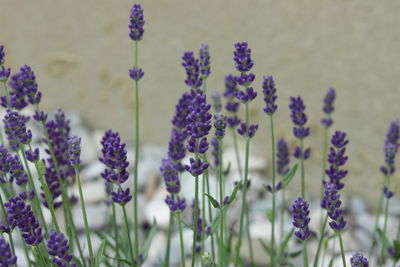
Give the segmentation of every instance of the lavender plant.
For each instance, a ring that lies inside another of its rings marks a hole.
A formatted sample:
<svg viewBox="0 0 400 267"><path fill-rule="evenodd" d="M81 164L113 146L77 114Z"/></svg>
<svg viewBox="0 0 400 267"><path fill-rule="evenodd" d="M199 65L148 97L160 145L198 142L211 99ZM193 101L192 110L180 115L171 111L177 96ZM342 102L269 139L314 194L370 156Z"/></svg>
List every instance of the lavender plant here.
<svg viewBox="0 0 400 267"><path fill-rule="evenodd" d="M86 166L81 161L81 138L71 134L70 122L64 112L59 110L52 117L40 108L42 96L34 71L30 66L24 65L14 74L6 65L5 48L0 44L0 80L3 91L0 102L5 109L0 135L0 266L21 266L23 261L18 249L21 245L27 266L97 267L102 266L141 266L146 261L157 226L155 220L141 242L138 195L139 195L138 174L140 151L140 121L139 82L144 74L138 63L139 45L144 33L144 19L142 5L134 4L130 11L129 36L134 43L134 64L128 73L134 84L135 122L135 140L133 170L133 188L128 187L129 173L128 150L119 133L111 130L106 131L101 141L102 148L99 160L105 167L100 176L104 179L109 205L112 209L110 225L96 233L103 240L96 251L91 241L94 233L87 213L80 171ZM256 265L250 231L250 206L247 199L250 185L249 167L250 142L258 129L258 124L251 124L249 105L258 95L252 85L256 78L252 72L254 64L248 42L235 43L233 61L238 74L225 76L225 116L222 112L221 98L217 92L211 94L214 111L207 100L207 84L211 69L210 47L202 43L197 59L194 52L185 52L181 61L186 73L185 84L190 89L182 94L175 108L167 153L161 162L159 169L166 192L165 203L169 210L169 220L165 253L160 264L171 266L172 239L176 222L179 239L180 266L186 267L186 257L190 255L192 267L201 262L202 266L237 266ZM349 141L345 132L333 131L328 150L328 139L333 122L332 116L336 91L330 87L324 98L322 125L324 129L321 208L326 211L317 234L313 232L310 222L310 196L306 194L305 160L310 157L310 148L305 148L304 139L309 136L310 130L303 100L300 96L290 98L290 110L294 136L299 140L293 154L299 161L301 176L301 195L292 204L293 229L288 233L284 233L286 206L285 190L295 175L298 165L289 168L290 146L283 138L275 142L274 115L278 110L276 85L272 76L263 76L262 89L265 105L264 112L268 115L271 141L271 184L264 186L272 195L272 211L266 211L271 228L269 244L260 238L260 243L270 258L268 266L290 266L292 258L302 254L304 267L309 267L309 244L316 236L319 242L312 261L314 267L319 267L322 246L325 240L339 240L342 266L368 266L376 242L380 245L378 265L385 266L390 256L394 267L400 257L400 222L394 241L388 238L389 202L396 192L392 179L396 169L396 160L400 138L400 124L397 120L391 123L384 146L385 163L381 168L384 181L375 224L378 237L374 236L369 261L358 251L346 262L343 236L352 225L346 221L339 192L344 189L343 179L348 176L346 151ZM238 174L230 173L231 162L226 166L224 160L226 128L231 130ZM71 209L79 201L84 225L85 241L80 240ZM194 195L188 200L182 194L183 182L181 174L186 171L194 177ZM276 235L277 203L276 194L281 190L280 223L280 235ZM248 237L249 257L243 257L242 244L244 233ZM229 175L236 177L237 182L231 193L227 194ZM41 129L37 137L27 124L32 119ZM217 177L215 197L210 189L210 178L214 173ZM245 139L245 150L242 156L237 139L237 133ZM193 232L192 244L185 244L184 229ZM227 216L233 203L239 205L236 216ZM77 198L70 191L76 180L79 194ZM122 210L124 228L119 227L118 210ZM134 218L129 219L127 207L132 202ZM302 244L301 251L291 251L296 241ZM212 165L208 159L209 142L212 146ZM244 110L244 120L238 115L241 105ZM380 214L384 217L383 227L378 224ZM325 230L328 224L334 234ZM234 201L239 193L242 201ZM46 213L50 212L50 220L46 220ZM185 248L190 248L191 254L186 254ZM193 203L190 208L186 209L187 203ZM38 148L44 146L44 153ZM209 135L213 127L214 135ZM193 212L186 216L189 209Z"/></svg>

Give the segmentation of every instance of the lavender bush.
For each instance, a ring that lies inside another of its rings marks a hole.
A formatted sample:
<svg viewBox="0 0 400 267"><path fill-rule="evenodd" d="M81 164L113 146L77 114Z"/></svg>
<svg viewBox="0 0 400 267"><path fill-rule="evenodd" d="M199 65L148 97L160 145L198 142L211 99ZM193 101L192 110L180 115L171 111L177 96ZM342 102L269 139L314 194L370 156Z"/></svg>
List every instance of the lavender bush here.
<svg viewBox="0 0 400 267"><path fill-rule="evenodd" d="M166 191L165 208L169 210L169 221L164 252L156 266L171 266L172 239L176 226L179 237L180 266L300 266L333 266L337 257L342 266L395 266L400 258L400 222L395 237L388 234L389 201L397 192L391 180L396 170L396 157L400 142L400 121L391 122L384 144L382 173L384 177L370 250L353 251L351 258L343 240L352 224L346 211L347 204L340 194L350 176L346 168L348 139L345 132L336 130L332 133L335 89L329 88L323 100L323 112L321 121L324 131L321 182L307 176L305 162L311 155L311 150L304 143L306 137L314 137L308 123L305 104L301 96L289 97L290 118L294 125L292 131L297 141L292 155L299 161L292 164L290 145L282 138L276 141L274 114L280 111L277 104L278 92L274 78L268 74L264 76L261 83L257 85L250 45L246 42L238 42L233 45L233 66L238 73L225 76L224 105L218 91L208 95L206 82L211 74L211 50L207 44L201 44L198 54L192 51L183 52L182 65L186 74L184 84L188 87L177 102L172 120L168 150L159 164L160 176ZM0 44L0 80L3 91L0 101L5 110L0 133L0 211L0 266L149 266L148 257L154 236L160 231L155 220L145 231L140 225L141 207L139 203L140 109L139 83L145 74L139 66L139 43L144 36L144 13L140 4L134 4L129 15L129 37L133 42L133 66L128 72L133 84L135 119L133 175L129 173L128 146L116 131L107 130L101 140L102 151L98 161L105 167L100 175L108 198L106 202L111 211L108 223L100 232L91 229L85 203L85 193L81 181L81 137L71 133L70 122L61 109L53 116L40 108L42 97L34 71L27 64L14 73L6 65L6 49ZM271 196L271 209L266 209L266 216L271 226L270 239L253 242L250 229L252 222L249 215L252 208L248 200L252 183L249 169L251 141L259 129L249 111L251 103L257 96L257 91L262 92L265 104L264 111L268 119L267 138L271 144L271 184L265 184L265 193ZM310 214L314 207L309 204L311 198L306 191L306 183L321 184L320 208L322 212L319 228L314 228ZM80 239L72 209L79 202L84 225L85 240ZM233 138L235 161L228 164L224 160L226 138ZM194 194L185 197L181 180L188 172L194 181ZM300 176L299 196L284 193L295 176ZM331 257L328 264L324 258L329 246L339 243L340 253ZM254 247L257 243L265 252L263 264L256 262ZM237 170L235 184L228 184L226 177ZM239 150L238 135L245 141L245 151ZM31 119L40 131L34 132L27 126ZM102 240L99 246L91 245L95 234ZM211 187L211 175L217 177L214 191ZM79 196L72 195L76 182ZM292 225L290 230L285 229L286 219ZM126 209L131 202L133 209L132 214ZM310 246L310 240L316 240L317 247ZM41 149L33 141L40 140ZM190 231L190 243L185 234ZM288 201L294 202L288 210ZM17 254L17 247L24 253ZM117 219L122 212L123 220ZM288 212L292 218L285 217Z"/></svg>

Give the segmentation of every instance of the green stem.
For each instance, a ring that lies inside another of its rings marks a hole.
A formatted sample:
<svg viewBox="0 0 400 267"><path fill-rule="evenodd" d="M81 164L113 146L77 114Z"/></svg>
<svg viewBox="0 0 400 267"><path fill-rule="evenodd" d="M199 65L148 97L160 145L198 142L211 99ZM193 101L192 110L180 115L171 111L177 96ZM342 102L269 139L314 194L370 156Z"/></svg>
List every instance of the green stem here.
<svg viewBox="0 0 400 267"><path fill-rule="evenodd" d="M373 231L373 240L372 240L369 252L369 257L370 259L374 249L377 242L376 238L377 230L379 227L379 217L382 213L384 196L383 192L381 192L379 201L378 208L377 212L375 216L375 221ZM379 236L378 237L379 239Z"/></svg>
<svg viewBox="0 0 400 267"><path fill-rule="evenodd" d="M182 222L182 218L180 212L178 215L178 225L179 233L180 243L181 261L181 267L185 267L185 259L184 246L183 235Z"/></svg>
<svg viewBox="0 0 400 267"><path fill-rule="evenodd" d="M341 251L341 255L342 259L343 267L346 267L345 253L344 250L343 242L341 232L339 232L339 242Z"/></svg>
<svg viewBox="0 0 400 267"><path fill-rule="evenodd" d="M318 266L319 256L323 240L324 236L324 234L328 218L328 215L326 215L322 225L321 228L320 234L320 238L318 244L317 251L315 256L314 265L312 266L316 267Z"/></svg>
<svg viewBox="0 0 400 267"><path fill-rule="evenodd" d="M305 197L305 178L304 161L304 148L303 139L300 139L300 144L301 154L300 158L301 176L301 193L303 200Z"/></svg>
<svg viewBox="0 0 400 267"><path fill-rule="evenodd" d="M20 154L22 155L22 161L20 156L17 151L17 154L21 163L23 162L28 175L28 182L30 189L34 191L34 196L33 203L34 209L38 215L41 221L46 234L47 236L48 234L48 230L41 207L41 204L38 197L39 196L36 189L35 185L33 181L33 177L31 173L30 168L27 161L24 149L22 144L20 144L19 147Z"/></svg>
<svg viewBox="0 0 400 267"><path fill-rule="evenodd" d="M6 100L7 104L7 107L11 107L10 102L10 95L8 90L6 81L3 81L4 89L5 94L7 98Z"/></svg>
<svg viewBox="0 0 400 267"><path fill-rule="evenodd" d="M133 198L134 218L134 247L135 257L139 257L139 235L138 214L138 168L139 156L140 134L140 128L139 130L140 122L139 110L140 111L139 104L140 106L139 99L139 91L138 80L135 80L135 122L136 126L135 133L135 147L134 170L134 181L133 194L134 200ZM135 68L138 68L138 41L134 41L134 56Z"/></svg>
<svg viewBox="0 0 400 267"><path fill-rule="evenodd" d="M170 210L169 226L168 228L167 243L166 250L164 260L164 266L167 267L169 266L170 258L170 250L171 236L173 228L173 214Z"/></svg>
<svg viewBox="0 0 400 267"><path fill-rule="evenodd" d="M90 235L89 228L86 211L84 198L82 189L78 166L72 166L74 167L76 179L78 183L78 187L79 191L80 199L81 206L85 229L86 237L88 245L89 252L91 264L92 263L94 262L94 257L93 253L91 240Z"/></svg>
<svg viewBox="0 0 400 267"><path fill-rule="evenodd" d="M222 140L218 138L218 160L219 158L218 171L219 190L220 200L220 204L221 206L219 220L220 218L220 225L219 246L219 257L220 267L224 267L224 247L223 249L224 243L224 220L222 210L223 198L223 191L222 170Z"/></svg>
<svg viewBox="0 0 400 267"><path fill-rule="evenodd" d="M249 245L250 266L254 266L254 256L252 240L250 232L250 226L249 211L249 207L246 203L246 211L245 215L246 223L245 225L246 229L246 234L248 239Z"/></svg>
<svg viewBox="0 0 400 267"><path fill-rule="evenodd" d="M192 259L191 266L193 267L195 266L196 256L196 249L197 233L198 229L197 228L197 221L199 210L198 204L199 182L198 175L197 175L193 178L195 178L195 200L194 205L193 224L194 231L193 234L192 255ZM197 152L196 154L196 160L197 158Z"/></svg>
<svg viewBox="0 0 400 267"><path fill-rule="evenodd" d="M116 219L116 215L115 202L112 202L113 222L114 231L116 247L116 258L119 258L119 243L118 238L119 240L118 231L118 227ZM117 266L120 266L120 264L118 260L116 262Z"/></svg>
<svg viewBox="0 0 400 267"><path fill-rule="evenodd" d="M44 190L46 200L51 214L53 224L58 234L59 232L60 234L60 227L59 227L57 219L55 215L55 211L53 203L53 199L51 193L45 180L43 176L43 170L41 170L38 164L38 161L35 161L34 163L42 188L43 192ZM31 153L33 154L33 150L30 144L28 146ZM26 155L24 151L23 154L24 162L26 159Z"/></svg>
<svg viewBox="0 0 400 267"><path fill-rule="evenodd" d="M242 174L243 174L242 170L240 157L239 152L238 144L237 139L237 135L235 129L236 128L231 128L232 132L233 141L234 145L235 154L238 168L240 180L242 180Z"/></svg>
<svg viewBox="0 0 400 267"><path fill-rule="evenodd" d="M304 267L308 267L308 255L307 246L305 241L303 241L303 257Z"/></svg>
<svg viewBox="0 0 400 267"><path fill-rule="evenodd" d="M283 240L284 234L284 221L286 205L285 195L285 191L283 190L281 190L281 198L280 215L280 240Z"/></svg>
<svg viewBox="0 0 400 267"><path fill-rule="evenodd" d="M130 256L131 262L133 267L134 265L135 267L134 259L134 255L133 253L134 251L132 247L132 242L130 232L130 228L128 219L125 206L126 205L122 205L123 213L124 215L124 219L127 233L128 240L128 244Z"/></svg>
<svg viewBox="0 0 400 267"><path fill-rule="evenodd" d="M384 244L384 240L386 236L387 228L388 219L389 205L389 198L386 199L385 207L385 211L384 224L383 233L381 239L381 251L380 262L380 266L382 266L385 260L385 250L386 248Z"/></svg>
<svg viewBox="0 0 400 267"><path fill-rule="evenodd" d="M202 198L201 196L202 202L202 206L201 213L202 211L202 215L201 234L202 232L201 239L201 256L204 252L205 246L204 247L205 237L205 233L206 217L206 206L205 201L206 195L205 197L206 189L206 172L208 171L204 171L204 172L202 175ZM205 157L206 156L203 156L203 161Z"/></svg>
<svg viewBox="0 0 400 267"><path fill-rule="evenodd" d="M239 266L240 260L240 256L242 237L244 220L244 216L246 212L246 196L248 184L248 173L249 157L250 139L248 136L246 139L245 164L244 173L244 179L242 185L242 190L243 192L240 219L238 236L238 240L236 248L236 252L235 267ZM249 118L248 103L246 103L245 105L246 119L246 123L248 127L249 125ZM251 242L251 240L248 241Z"/></svg>
<svg viewBox="0 0 400 267"><path fill-rule="evenodd" d="M276 194L275 190L276 176L275 163L276 165L275 158L275 141L274 128L273 117L274 116L270 115L270 122L271 140L272 152L271 150L272 158L272 189L273 187L272 194L272 217L271 238L271 247L272 251L271 256L271 264L274 265L275 263L274 255L275 243L275 224L276 204Z"/></svg>

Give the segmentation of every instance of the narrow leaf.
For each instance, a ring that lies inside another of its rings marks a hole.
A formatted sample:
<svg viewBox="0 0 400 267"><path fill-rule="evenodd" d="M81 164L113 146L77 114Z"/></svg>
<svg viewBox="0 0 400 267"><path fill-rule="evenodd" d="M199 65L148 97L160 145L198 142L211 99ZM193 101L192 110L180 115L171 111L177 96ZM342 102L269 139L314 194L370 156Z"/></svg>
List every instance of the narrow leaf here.
<svg viewBox="0 0 400 267"><path fill-rule="evenodd" d="M106 246L106 240L103 239L100 246L97 251L94 261L95 262L95 266L99 267L103 257L105 248Z"/></svg>
<svg viewBox="0 0 400 267"><path fill-rule="evenodd" d="M274 252L273 252L272 248L269 247L262 239L258 239L264 250L267 254L271 256Z"/></svg>
<svg viewBox="0 0 400 267"><path fill-rule="evenodd" d="M152 241L157 231L158 226L156 221L154 217L153 221L153 224L151 228L143 245L142 251L141 254L142 254L144 259L148 258L147 257L148 252L150 248Z"/></svg>
<svg viewBox="0 0 400 267"><path fill-rule="evenodd" d="M213 206L215 208L220 208L219 202L209 194L206 193L203 195L207 196L207 197L209 201Z"/></svg>
<svg viewBox="0 0 400 267"><path fill-rule="evenodd" d="M230 204L236 199L237 193L242 183L241 180L235 187L230 197L229 196L228 204Z"/></svg>
<svg viewBox="0 0 400 267"><path fill-rule="evenodd" d="M283 189L287 186L288 186L290 182L291 182L293 178L296 173L298 166L298 164L297 164L293 166L290 171L286 174L285 175L282 179L282 184L281 189Z"/></svg>

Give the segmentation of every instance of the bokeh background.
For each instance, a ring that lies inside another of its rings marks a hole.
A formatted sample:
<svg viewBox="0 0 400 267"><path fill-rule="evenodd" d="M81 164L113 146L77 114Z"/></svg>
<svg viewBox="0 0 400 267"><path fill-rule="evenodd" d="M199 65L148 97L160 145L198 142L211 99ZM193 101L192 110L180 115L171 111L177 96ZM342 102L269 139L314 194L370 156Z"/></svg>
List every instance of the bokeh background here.
<svg viewBox="0 0 400 267"><path fill-rule="evenodd" d="M201 43L209 43L212 60L212 73L208 81L209 90L224 91L223 77L235 72L232 59L233 44L238 41L247 41L252 49L256 76L255 89L261 94L262 75L274 75L279 93L279 109L276 116L278 137L283 136L293 141L288 106L289 96L298 95L304 97L312 131L305 143L313 148L312 158L307 163L307 183L311 189L319 187L322 138L322 128L319 121L322 116L322 99L328 87L336 87L337 95L334 129L345 130L349 135L349 175L346 180L345 194L360 194L372 204L376 201L383 178L378 169L383 160L383 142L390 121L399 118L400 86L400 1L348 0L300 0L292 1L256 0L249 1L227 0L178 1L174 0L139 0L145 11L145 35L140 44L140 65L146 73L140 84L142 120L142 142L166 146L169 136L170 122L177 99L187 88L183 82L185 74L180 64L183 52L189 50L197 51ZM50 112L60 107L68 111L78 111L90 127L98 129L112 128L121 132L126 140L133 141L134 112L132 83L127 74L133 59L133 43L128 37L128 17L132 1L118 0L55 1L51 0L29 1L0 0L0 42L6 46L7 64L15 71L26 62L35 70L40 88L44 92L43 105ZM262 113L263 101L261 95L251 104L252 117L261 125L252 149L255 154L267 157L270 150L266 115Z"/></svg>

